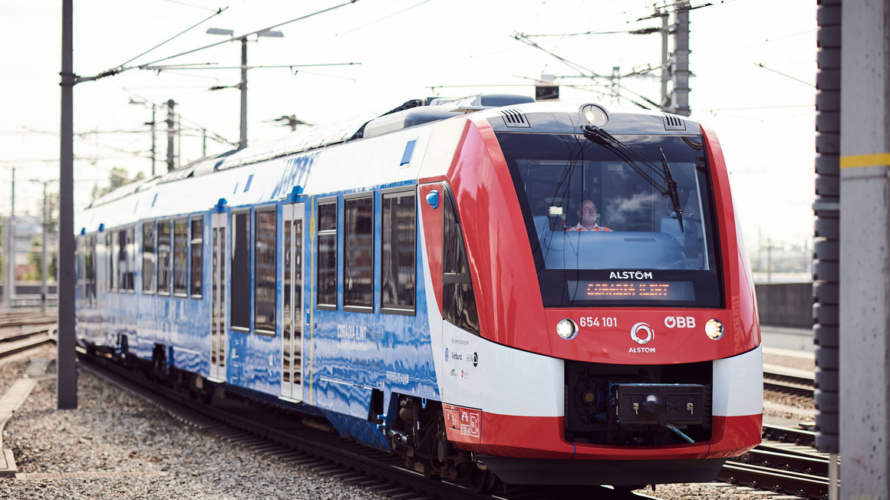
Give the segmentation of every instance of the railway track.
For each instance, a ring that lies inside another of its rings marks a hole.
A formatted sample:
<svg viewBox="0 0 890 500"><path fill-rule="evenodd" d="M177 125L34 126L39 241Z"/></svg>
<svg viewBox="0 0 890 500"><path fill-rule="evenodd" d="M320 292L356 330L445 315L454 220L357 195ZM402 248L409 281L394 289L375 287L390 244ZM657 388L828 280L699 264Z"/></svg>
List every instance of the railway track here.
<svg viewBox="0 0 890 500"><path fill-rule="evenodd" d="M657 499L647 495L603 487L505 486L499 485L493 494L479 493L470 485L440 481L404 467L400 458L342 438L318 422L308 422L299 414L285 412L246 402L237 396L227 394L222 400L215 395L210 406L189 395L133 376L133 372L104 359L89 357L79 350L81 367L157 405L182 422L197 426L224 439L314 470L318 473L368 488L380 494L402 499L420 498L506 500L514 500L531 498L549 500L581 498L628 499Z"/></svg>
<svg viewBox="0 0 890 500"><path fill-rule="evenodd" d="M792 369L774 365L764 365L763 378L764 376L764 390L812 400L814 396L814 373L805 371Z"/></svg>
<svg viewBox="0 0 890 500"><path fill-rule="evenodd" d="M15 332L7 332L0 336L0 359L54 341L54 334L56 331L56 327L55 323L49 324L44 323L43 325L32 327Z"/></svg>
<svg viewBox="0 0 890 500"><path fill-rule="evenodd" d="M56 322L57 318L56 314L42 314L38 312L14 311L0 313L0 331L6 329L29 326L39 326Z"/></svg>
<svg viewBox="0 0 890 500"><path fill-rule="evenodd" d="M812 447L815 439L815 433L811 431L767 425L763 425L764 442L757 447L741 457L728 461L718 476L718 480L765 490L812 498L827 498L829 485L829 459L827 454L819 453Z"/></svg>

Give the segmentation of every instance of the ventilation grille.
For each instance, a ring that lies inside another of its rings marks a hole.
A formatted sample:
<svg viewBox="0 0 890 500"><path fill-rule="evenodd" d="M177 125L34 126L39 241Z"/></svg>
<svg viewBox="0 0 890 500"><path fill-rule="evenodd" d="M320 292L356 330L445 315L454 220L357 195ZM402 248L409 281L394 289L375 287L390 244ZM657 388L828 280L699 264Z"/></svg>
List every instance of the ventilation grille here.
<svg viewBox="0 0 890 500"><path fill-rule="evenodd" d="M627 243L656 243L656 239L649 237L627 237L623 239Z"/></svg>
<svg viewBox="0 0 890 500"><path fill-rule="evenodd" d="M508 109L500 111L505 121L506 127L517 128L530 128L530 125L525 115L521 112L515 109Z"/></svg>
<svg viewBox="0 0 890 500"><path fill-rule="evenodd" d="M686 130L686 125L684 120L680 117L675 115L665 114L663 117L665 130Z"/></svg>

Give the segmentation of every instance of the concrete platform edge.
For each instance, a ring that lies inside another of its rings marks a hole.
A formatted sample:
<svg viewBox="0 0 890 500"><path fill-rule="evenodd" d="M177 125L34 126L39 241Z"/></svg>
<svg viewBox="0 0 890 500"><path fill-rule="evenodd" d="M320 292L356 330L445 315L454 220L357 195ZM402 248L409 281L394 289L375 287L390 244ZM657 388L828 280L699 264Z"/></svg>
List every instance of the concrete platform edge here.
<svg viewBox="0 0 890 500"><path fill-rule="evenodd" d="M8 449L3 449L2 457L0 457L0 477L15 477L17 471L17 467L12 450Z"/></svg>

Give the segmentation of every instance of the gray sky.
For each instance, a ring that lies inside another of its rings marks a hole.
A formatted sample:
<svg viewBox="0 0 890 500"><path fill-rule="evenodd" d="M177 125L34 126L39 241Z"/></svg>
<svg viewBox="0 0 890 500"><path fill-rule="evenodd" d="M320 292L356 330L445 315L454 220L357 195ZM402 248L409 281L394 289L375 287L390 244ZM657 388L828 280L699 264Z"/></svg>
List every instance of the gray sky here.
<svg viewBox="0 0 890 500"><path fill-rule="evenodd" d="M292 114L309 123L323 125L391 109L409 99L435 95L452 96L499 91L533 96L532 80L544 74L562 76L561 100L613 103L607 80L577 79L578 73L552 56L512 39L514 33L560 35L534 38L547 49L602 76L660 64L660 35L603 34L567 36L574 33L627 31L661 24L659 20L637 21L652 14L652 0L475 1L457 0L360 0L354 4L279 28L285 37L249 43L249 65L293 65L361 62L359 66L306 67L295 73L286 68L255 69L249 72L249 135L251 143L265 142L290 132L273 119ZM816 1L712 0L714 5L691 11L690 66L692 73L690 101L693 117L714 126L723 146L749 252L762 243L803 245L812 233L816 27ZM159 73L134 69L119 75L75 86L75 204L87 205L93 184L105 184L112 166L150 173L150 109L127 103L131 98L159 103L175 99L189 135L182 139L182 160L188 161L201 155L200 127L234 142L239 138L239 92L233 89L209 91L210 86L238 84L238 70L166 70ZM61 23L61 0L4 0L0 5L0 65L3 75L0 91L0 215L9 214L11 167L17 167L16 212L38 212L40 185L23 180L58 178ZM208 27L229 28L241 35L336 5L338 1L295 2L287 0L95 0L74 2L74 65L77 75L90 76L123 63L226 7L226 11L133 62L146 63L226 39L205 33ZM231 42L160 64L209 63L232 67L240 64L240 44ZM657 102L660 89L658 70L649 77L622 78L621 86ZM164 168L166 137L158 133L158 172ZM222 152L229 147L208 140L208 152ZM159 108L157 121L166 119Z"/></svg>

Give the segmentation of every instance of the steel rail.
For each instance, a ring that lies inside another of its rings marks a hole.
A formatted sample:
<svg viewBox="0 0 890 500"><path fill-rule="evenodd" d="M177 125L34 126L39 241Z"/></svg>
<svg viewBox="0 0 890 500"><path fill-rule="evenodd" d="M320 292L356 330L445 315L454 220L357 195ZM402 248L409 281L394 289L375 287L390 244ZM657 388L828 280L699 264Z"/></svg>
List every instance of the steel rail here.
<svg viewBox="0 0 890 500"><path fill-rule="evenodd" d="M14 354L34 348L54 341L51 332L56 326L52 325L47 327L42 328L20 333L0 340L0 358L4 358Z"/></svg>
<svg viewBox="0 0 890 500"><path fill-rule="evenodd" d="M810 398L814 398L814 379L815 375L803 372L794 372L790 371L765 368L763 373L764 379L764 390L770 390L788 394Z"/></svg>
<svg viewBox="0 0 890 500"><path fill-rule="evenodd" d="M826 496L828 491L828 478L788 471L782 471L770 468L738 462L728 461L718 475L718 480L729 482L733 484L743 484L757 489L780 492L797 495L802 495L812 498L822 498Z"/></svg>
<svg viewBox="0 0 890 500"><path fill-rule="evenodd" d="M815 444L815 432L807 430L764 424L762 430L763 437L786 443L794 443L803 446L813 447Z"/></svg>
<svg viewBox="0 0 890 500"><path fill-rule="evenodd" d="M729 460L719 474L717 479L754 488L813 498L826 498L828 491L829 460L826 455L818 452L813 448L815 433L807 430L768 425L763 425L763 435L766 441L742 456Z"/></svg>

